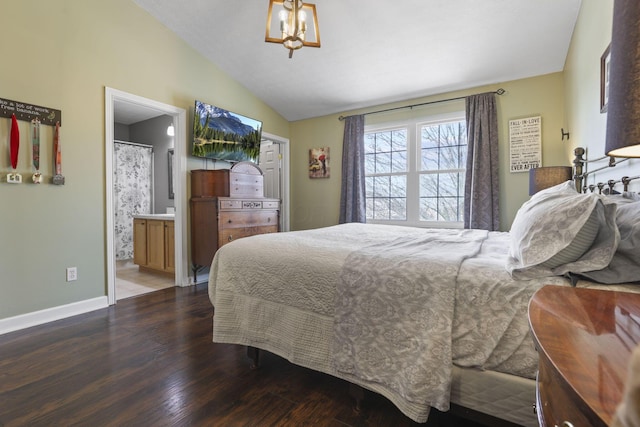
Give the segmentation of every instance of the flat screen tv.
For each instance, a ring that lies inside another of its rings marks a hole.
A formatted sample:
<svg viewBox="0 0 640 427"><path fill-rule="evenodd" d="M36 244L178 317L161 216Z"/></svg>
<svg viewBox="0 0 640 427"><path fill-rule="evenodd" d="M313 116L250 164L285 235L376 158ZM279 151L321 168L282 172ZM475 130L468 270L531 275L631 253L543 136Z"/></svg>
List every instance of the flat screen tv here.
<svg viewBox="0 0 640 427"><path fill-rule="evenodd" d="M248 161L257 162L259 157L262 126L262 122L195 100L193 135L192 156L201 157L232 162Z"/></svg>

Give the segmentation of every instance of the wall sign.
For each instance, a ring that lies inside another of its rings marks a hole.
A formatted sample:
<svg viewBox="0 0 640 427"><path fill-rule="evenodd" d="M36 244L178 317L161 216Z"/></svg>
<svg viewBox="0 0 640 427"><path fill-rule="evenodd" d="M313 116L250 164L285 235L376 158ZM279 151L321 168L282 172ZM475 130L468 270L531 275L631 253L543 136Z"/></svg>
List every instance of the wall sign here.
<svg viewBox="0 0 640 427"><path fill-rule="evenodd" d="M541 117L537 116L509 121L510 166L510 173L527 172L531 169L542 166L541 151Z"/></svg>
<svg viewBox="0 0 640 427"><path fill-rule="evenodd" d="M57 110L52 108L39 106L22 102L0 98L0 117L11 118L11 114L15 114L17 119L23 121L30 121L34 119L39 119L41 124L54 126L59 121L62 126L61 117L61 110Z"/></svg>

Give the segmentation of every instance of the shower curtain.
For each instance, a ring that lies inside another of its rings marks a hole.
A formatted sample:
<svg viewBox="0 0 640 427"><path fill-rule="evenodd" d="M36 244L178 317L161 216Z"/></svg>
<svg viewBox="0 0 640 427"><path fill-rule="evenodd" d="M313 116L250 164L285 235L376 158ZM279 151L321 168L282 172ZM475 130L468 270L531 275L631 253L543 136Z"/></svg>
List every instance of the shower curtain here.
<svg viewBox="0 0 640 427"><path fill-rule="evenodd" d="M114 208L115 240L116 260L133 259L133 215L150 214L153 200L153 147L130 143L114 142Z"/></svg>

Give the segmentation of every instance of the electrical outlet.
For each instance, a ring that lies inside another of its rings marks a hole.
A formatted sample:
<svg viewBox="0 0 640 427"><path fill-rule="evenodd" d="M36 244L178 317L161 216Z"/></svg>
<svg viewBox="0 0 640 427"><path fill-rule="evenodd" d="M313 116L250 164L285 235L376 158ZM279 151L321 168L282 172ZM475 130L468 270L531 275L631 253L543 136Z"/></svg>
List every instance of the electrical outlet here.
<svg viewBox="0 0 640 427"><path fill-rule="evenodd" d="M77 267L68 267L66 270L66 281L68 282L77 280Z"/></svg>

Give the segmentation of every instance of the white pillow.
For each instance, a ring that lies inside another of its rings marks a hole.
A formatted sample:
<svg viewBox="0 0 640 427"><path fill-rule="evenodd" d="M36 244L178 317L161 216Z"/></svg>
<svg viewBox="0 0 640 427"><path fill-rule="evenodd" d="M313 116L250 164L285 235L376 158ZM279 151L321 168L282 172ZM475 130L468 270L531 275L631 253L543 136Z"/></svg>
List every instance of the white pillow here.
<svg viewBox="0 0 640 427"><path fill-rule="evenodd" d="M615 223L615 205L604 205L602 196L593 193L583 194L576 192L573 182L568 181L537 193L519 209L510 231L510 250L506 268L514 277L527 278L577 273L602 269L608 265L615 251L619 241L619 233Z"/></svg>
<svg viewBox="0 0 640 427"><path fill-rule="evenodd" d="M612 203L617 205L616 218L616 222L620 235L620 241L616 251L611 261L607 267L601 270L582 273L585 276L600 283L610 284L636 282L640 282L640 197L634 193L606 197L605 203Z"/></svg>
<svg viewBox="0 0 640 427"><path fill-rule="evenodd" d="M593 209L587 220L577 233L573 239L568 245L548 259L540 264L543 266L552 269L568 263L574 262L584 255L592 245L598 233L600 224L598 214L598 209Z"/></svg>

